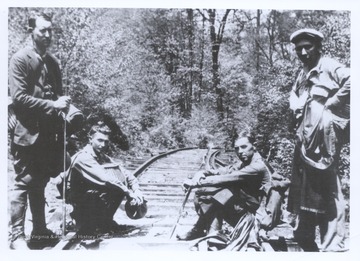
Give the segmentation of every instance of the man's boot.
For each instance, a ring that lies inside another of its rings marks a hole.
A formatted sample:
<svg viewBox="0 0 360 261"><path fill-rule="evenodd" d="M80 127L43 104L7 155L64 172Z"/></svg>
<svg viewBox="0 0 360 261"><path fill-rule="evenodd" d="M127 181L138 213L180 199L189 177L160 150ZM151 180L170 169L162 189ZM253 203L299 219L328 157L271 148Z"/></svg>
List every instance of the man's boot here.
<svg viewBox="0 0 360 261"><path fill-rule="evenodd" d="M45 210L45 204L44 189L35 189L29 192L29 197L30 209L32 213L33 229L30 238L29 243L29 247L33 249L42 249L42 248L55 246L60 240L59 236L54 233L46 227Z"/></svg>
<svg viewBox="0 0 360 261"><path fill-rule="evenodd" d="M177 236L176 236L178 240L184 240L184 241L188 240L192 240L198 238L206 236L206 234L205 229L202 229L200 228L196 225L194 225L190 230L185 233L181 234L177 234Z"/></svg>
<svg viewBox="0 0 360 261"><path fill-rule="evenodd" d="M30 236L29 245L30 249L42 249L46 247L53 247L60 241L60 237L49 229L46 228L42 230L33 230Z"/></svg>
<svg viewBox="0 0 360 261"><path fill-rule="evenodd" d="M25 217L26 212L27 208L27 194L25 188L24 190L22 185L17 186L9 192L10 204L10 213L11 219L10 223L11 229L11 234L9 239L10 241L10 249L19 249L23 250L25 249L29 249L28 244L26 240L24 231Z"/></svg>

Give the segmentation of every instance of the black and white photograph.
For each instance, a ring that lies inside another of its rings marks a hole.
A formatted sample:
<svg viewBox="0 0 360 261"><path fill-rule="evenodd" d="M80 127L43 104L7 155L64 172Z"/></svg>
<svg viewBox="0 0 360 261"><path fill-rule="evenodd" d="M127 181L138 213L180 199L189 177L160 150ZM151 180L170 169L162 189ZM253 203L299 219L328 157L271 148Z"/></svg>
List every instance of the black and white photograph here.
<svg viewBox="0 0 360 261"><path fill-rule="evenodd" d="M355 250L360 238L354 215L359 185L353 185L356 174L356 131L349 115L356 116L354 94L350 95L351 77L357 78L358 68L354 71L354 14L353 5L330 5L305 6L253 5L196 3L144 5L79 5L69 2L58 6L45 3L41 5L11 4L1 9L7 23L2 41L4 49L2 82L8 88L3 100L4 118L4 147L3 202L7 209L1 222L5 230L0 230L10 256L14 252L69 250L80 252L114 250L139 252L164 251L176 253L201 252L262 252L328 252L346 256Z"/></svg>

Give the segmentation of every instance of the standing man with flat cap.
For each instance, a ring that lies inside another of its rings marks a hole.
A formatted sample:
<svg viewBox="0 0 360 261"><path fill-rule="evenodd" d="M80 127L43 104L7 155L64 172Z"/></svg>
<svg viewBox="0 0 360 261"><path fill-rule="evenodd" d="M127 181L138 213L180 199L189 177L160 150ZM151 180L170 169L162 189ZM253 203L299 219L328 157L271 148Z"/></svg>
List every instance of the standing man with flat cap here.
<svg viewBox="0 0 360 261"><path fill-rule="evenodd" d="M304 251L345 251L345 203L341 189L338 166L340 150L343 144L349 141L350 103L350 70L336 60L323 56L321 51L322 47L323 34L313 29L301 29L291 35L290 40L295 46L296 53L303 65L290 94L290 108L292 109L295 121L296 137L291 184L289 193L288 210L296 214L298 218L294 234L295 238ZM317 225L320 230L320 245L315 242Z"/></svg>

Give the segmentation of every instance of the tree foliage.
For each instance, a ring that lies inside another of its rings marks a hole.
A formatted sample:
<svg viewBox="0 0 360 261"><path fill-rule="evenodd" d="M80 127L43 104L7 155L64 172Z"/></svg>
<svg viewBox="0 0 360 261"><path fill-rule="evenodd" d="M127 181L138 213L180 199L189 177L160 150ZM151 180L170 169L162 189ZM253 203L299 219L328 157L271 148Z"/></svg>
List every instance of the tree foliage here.
<svg viewBox="0 0 360 261"><path fill-rule="evenodd" d="M307 27L318 29L324 33L323 53L350 65L350 11L281 10L153 9L67 8L47 8L53 13L54 30L52 51L61 63L65 85L74 104L81 109L88 118L89 124L106 116L119 125L122 135L126 135L130 154L154 153L167 149L188 146L196 146L209 142L221 147L231 148L238 132L245 128L254 130L258 138L257 148L276 168L283 175L290 175L293 134L288 105L288 95L300 66L288 36L297 29ZM9 41L8 55L9 59L15 51L31 42L25 30L28 15L34 8L9 8ZM345 146L341 156L341 171L345 185L344 190L348 190L350 146ZM82 135L85 142L88 125Z"/></svg>

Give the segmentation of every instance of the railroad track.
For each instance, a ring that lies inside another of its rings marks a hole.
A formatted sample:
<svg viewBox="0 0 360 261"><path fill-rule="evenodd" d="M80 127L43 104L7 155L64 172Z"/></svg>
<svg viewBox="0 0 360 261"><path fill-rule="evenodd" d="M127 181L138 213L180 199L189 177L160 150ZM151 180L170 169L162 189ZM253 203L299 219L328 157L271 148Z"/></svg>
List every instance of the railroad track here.
<svg viewBox="0 0 360 261"><path fill-rule="evenodd" d="M119 232L112 236L104 235L94 238L78 238L75 232L69 232L53 249L105 249L128 250L145 250L149 249L154 250L189 250L190 243L185 241L177 241L175 235L171 239L170 236L174 226L179 216L179 211L184 200L185 194L181 185L186 178L191 178L198 170L206 166L213 168L226 165L220 158L227 159L229 156L219 150L212 150L192 148L171 151L151 158L135 170L134 174L138 179L142 190L147 201L148 211L144 218L136 220L129 219L126 215L124 209L124 201L121 205L118 211L114 214L114 219L120 226ZM174 234L181 233L190 229L197 219L197 215L194 209L193 200L194 195L192 191L182 213ZM264 244L264 249L275 251L271 246Z"/></svg>
<svg viewBox="0 0 360 261"><path fill-rule="evenodd" d="M208 151L205 149L187 148L170 151L151 158L137 168L133 173L138 178L141 189L147 201L148 211L144 218L137 220L129 219L126 215L124 209L124 202L120 205L119 210L114 214L114 219L120 226L120 232L113 236L107 237L92 238L88 240L77 238L76 233L71 232L66 235L65 239L60 241L54 248L57 249L98 249L122 249L126 250L133 249L182 249L187 250L189 243L173 239L169 239L171 230L174 225L179 214L179 210L184 199L185 194L181 186L183 182L186 178L191 177L204 165L204 158ZM180 229L187 229L195 222L197 215L193 208L193 195L191 195L186 205L185 210L178 227Z"/></svg>

